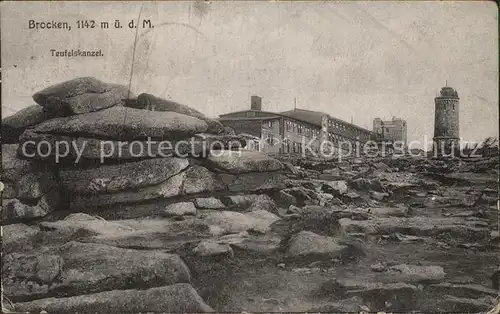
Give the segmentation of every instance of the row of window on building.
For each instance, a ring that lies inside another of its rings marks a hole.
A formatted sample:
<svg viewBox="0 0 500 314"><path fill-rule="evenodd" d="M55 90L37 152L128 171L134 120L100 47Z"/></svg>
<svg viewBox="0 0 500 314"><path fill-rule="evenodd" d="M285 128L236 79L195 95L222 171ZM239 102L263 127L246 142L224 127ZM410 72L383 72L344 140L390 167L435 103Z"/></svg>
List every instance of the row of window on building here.
<svg viewBox="0 0 500 314"><path fill-rule="evenodd" d="M300 124L292 122L293 121L285 121L285 127L288 132L295 132L299 134L303 134L307 137L311 137L314 138L319 137L319 130L312 128L306 127Z"/></svg>
<svg viewBox="0 0 500 314"><path fill-rule="evenodd" d="M366 134L361 132L361 130L347 126L347 127L344 125L340 123L336 122L332 120L329 120L328 123L329 128L334 128L339 129L343 131L348 131L353 132L358 135L364 135L369 136Z"/></svg>
<svg viewBox="0 0 500 314"><path fill-rule="evenodd" d="M291 143L289 139L284 139L284 151L287 152L298 153L302 152L302 143L292 142Z"/></svg>
<svg viewBox="0 0 500 314"><path fill-rule="evenodd" d="M302 143L294 142L290 141L290 139L286 138L284 138L282 143L283 143L285 151L288 152L301 152L302 148ZM273 145L277 144L281 141L272 134L267 134L266 137L265 142L269 145Z"/></svg>
<svg viewBox="0 0 500 314"><path fill-rule="evenodd" d="M293 133L303 134L307 137L316 138L320 137L320 130L312 128L307 127L298 123L285 120L285 127L288 132L295 132ZM328 138L333 141L342 141L349 140L349 138L333 133L329 133ZM346 130L346 126L336 122L329 120L329 126L334 127L341 130ZM347 127L348 130L353 130L356 134L361 135L362 138L368 137L368 134L363 133L359 130L353 128ZM273 126L273 121L268 121L266 125L270 128L274 127Z"/></svg>
<svg viewBox="0 0 500 314"><path fill-rule="evenodd" d="M337 134L331 133L329 133L328 136L329 140L335 142L345 141L349 139L348 138Z"/></svg>

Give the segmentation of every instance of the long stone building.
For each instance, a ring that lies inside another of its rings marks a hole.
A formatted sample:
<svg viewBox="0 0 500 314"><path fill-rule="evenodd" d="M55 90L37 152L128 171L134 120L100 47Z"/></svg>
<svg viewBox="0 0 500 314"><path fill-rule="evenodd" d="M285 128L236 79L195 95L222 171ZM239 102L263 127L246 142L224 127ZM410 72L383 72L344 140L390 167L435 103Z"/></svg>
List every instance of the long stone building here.
<svg viewBox="0 0 500 314"><path fill-rule="evenodd" d="M376 140L380 138L374 132L336 118L322 112L298 109L276 113L262 110L262 98L258 96L252 96L249 110L239 111L221 115L218 120L224 125L232 128L238 133L248 134L261 139L260 150L273 153L308 153L307 146L315 153L335 150L354 151L370 140Z"/></svg>

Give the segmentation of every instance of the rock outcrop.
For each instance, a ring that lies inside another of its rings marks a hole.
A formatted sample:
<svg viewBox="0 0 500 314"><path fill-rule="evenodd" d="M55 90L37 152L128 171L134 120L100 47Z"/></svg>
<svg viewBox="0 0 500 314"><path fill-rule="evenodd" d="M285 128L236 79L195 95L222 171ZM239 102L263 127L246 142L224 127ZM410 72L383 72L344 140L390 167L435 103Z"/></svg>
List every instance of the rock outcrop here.
<svg viewBox="0 0 500 314"><path fill-rule="evenodd" d="M333 160L269 154L242 149L246 143L245 138L191 107L143 93L136 98L123 86L105 83L93 78L79 78L46 88L32 97L38 103L5 120L2 136L10 143L2 145L2 292L10 310L55 313L82 312L204 312L373 311L486 310L497 295L498 233L496 216L498 158L436 160L429 158L403 156L361 157Z"/></svg>
<svg viewBox="0 0 500 314"><path fill-rule="evenodd" d="M37 104L5 119L4 136L11 145L2 145L4 193L2 203L2 221L7 238L2 257L2 281L4 295L15 304L15 310L57 313L82 311L197 312L213 311L193 287L190 270L177 250L184 250L202 258L234 256L231 245L217 238L229 235L250 232L265 234L279 218L276 206L271 198L256 198L242 205L235 200L253 192L263 193L280 189L285 184L286 172L279 161L260 153L240 150L247 143L242 136L225 133L222 124L187 106L161 99L149 94L141 94L135 102L126 87L85 77L51 86L32 95ZM236 201L226 208L228 194ZM100 215L113 217L113 221L102 219Z"/></svg>
<svg viewBox="0 0 500 314"><path fill-rule="evenodd" d="M129 90L124 86L113 84L104 83L92 77L83 77L56 84L34 94L33 98L36 103L43 107L48 116L52 118L92 112L118 105L122 105L123 100L131 97Z"/></svg>

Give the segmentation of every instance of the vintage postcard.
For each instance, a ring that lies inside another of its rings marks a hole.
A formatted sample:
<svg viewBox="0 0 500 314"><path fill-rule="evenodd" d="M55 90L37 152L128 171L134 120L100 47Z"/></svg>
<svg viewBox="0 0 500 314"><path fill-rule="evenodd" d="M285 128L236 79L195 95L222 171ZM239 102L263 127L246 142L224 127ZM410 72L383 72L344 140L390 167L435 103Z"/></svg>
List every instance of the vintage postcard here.
<svg viewBox="0 0 500 314"><path fill-rule="evenodd" d="M1 1L1 142L2 312L9 313L340 312L499 312L500 248L498 196L499 154L499 65L498 6L492 1L129 1Z"/></svg>

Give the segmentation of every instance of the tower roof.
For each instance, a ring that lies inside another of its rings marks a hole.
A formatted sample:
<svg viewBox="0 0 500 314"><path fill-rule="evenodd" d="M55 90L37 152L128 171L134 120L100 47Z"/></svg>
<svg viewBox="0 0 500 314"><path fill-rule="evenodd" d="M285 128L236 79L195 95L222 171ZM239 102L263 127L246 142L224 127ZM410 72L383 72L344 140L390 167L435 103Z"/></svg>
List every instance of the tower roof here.
<svg viewBox="0 0 500 314"><path fill-rule="evenodd" d="M442 87L440 93L440 97L447 98L458 98L458 94L456 90L451 87L445 86L446 87Z"/></svg>

